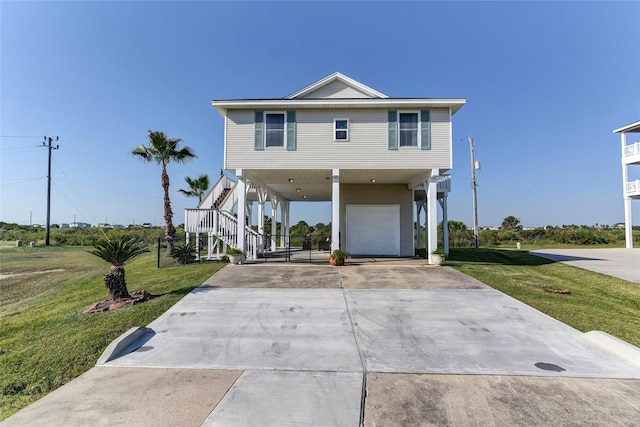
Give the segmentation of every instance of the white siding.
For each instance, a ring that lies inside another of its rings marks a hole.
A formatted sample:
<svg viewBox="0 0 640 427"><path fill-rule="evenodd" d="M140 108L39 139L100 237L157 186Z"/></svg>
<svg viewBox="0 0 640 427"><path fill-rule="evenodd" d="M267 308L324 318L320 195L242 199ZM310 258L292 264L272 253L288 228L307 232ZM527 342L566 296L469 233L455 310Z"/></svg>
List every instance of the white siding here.
<svg viewBox="0 0 640 427"><path fill-rule="evenodd" d="M422 150L416 147L403 147L397 150L388 150L387 109L369 109L365 110L297 110L297 151L287 151L283 148L267 148L263 151L254 151L254 110L230 110L226 138L226 168L264 169L268 168L301 169L329 169L333 168L350 169L429 169L434 168L451 169L451 150L450 119L448 110L431 110L432 129L432 139L431 150ZM333 141L333 118L350 118L349 141Z"/></svg>
<svg viewBox="0 0 640 427"><path fill-rule="evenodd" d="M370 98L372 97L340 81L333 81L301 97L302 98Z"/></svg>

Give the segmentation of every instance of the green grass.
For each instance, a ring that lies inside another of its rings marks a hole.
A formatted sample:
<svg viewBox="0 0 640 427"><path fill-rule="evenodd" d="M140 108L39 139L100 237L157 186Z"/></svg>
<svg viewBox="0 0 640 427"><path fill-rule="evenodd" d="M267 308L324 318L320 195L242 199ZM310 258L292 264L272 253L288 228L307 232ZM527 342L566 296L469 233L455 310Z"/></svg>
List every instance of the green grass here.
<svg viewBox="0 0 640 427"><path fill-rule="evenodd" d="M569 325L583 332L599 330L609 333L636 346L640 346L640 284L634 283L530 255L524 250L515 250L455 248L450 251L446 264ZM549 289L570 290L569 294L550 293Z"/></svg>
<svg viewBox="0 0 640 427"><path fill-rule="evenodd" d="M80 314L89 304L109 298L101 278L109 269L109 264L86 252L88 248L54 247L18 248L1 245L0 250L1 274L28 273L0 280L0 416L1 420L90 369L109 343L132 327L147 325L224 265L215 263L190 265L157 270L156 255L152 253L139 256L126 264L128 291L143 289L155 294L166 293L160 298L111 312L88 315Z"/></svg>

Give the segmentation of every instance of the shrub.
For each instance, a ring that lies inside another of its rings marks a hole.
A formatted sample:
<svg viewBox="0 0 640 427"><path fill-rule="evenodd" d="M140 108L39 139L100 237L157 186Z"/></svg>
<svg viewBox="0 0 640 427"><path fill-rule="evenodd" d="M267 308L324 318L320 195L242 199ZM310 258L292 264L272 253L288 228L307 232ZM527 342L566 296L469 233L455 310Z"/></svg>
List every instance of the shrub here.
<svg viewBox="0 0 640 427"><path fill-rule="evenodd" d="M195 254L196 250L196 244L191 241L187 243L179 243L175 244L171 252L171 256L175 259L182 264L187 264L195 262L196 258Z"/></svg>
<svg viewBox="0 0 640 427"><path fill-rule="evenodd" d="M335 259L339 259L343 258L345 259L349 257L351 255L346 251L338 249L337 249L333 251L332 255Z"/></svg>

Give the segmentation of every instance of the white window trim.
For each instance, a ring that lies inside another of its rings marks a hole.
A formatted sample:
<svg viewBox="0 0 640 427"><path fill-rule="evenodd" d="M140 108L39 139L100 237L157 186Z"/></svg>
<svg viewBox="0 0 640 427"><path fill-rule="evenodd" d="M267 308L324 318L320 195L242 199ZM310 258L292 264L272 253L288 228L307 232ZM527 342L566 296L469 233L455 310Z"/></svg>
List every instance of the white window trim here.
<svg viewBox="0 0 640 427"><path fill-rule="evenodd" d="M334 118L333 121L334 124L333 129L333 141L336 142L348 142L350 139L350 119L348 118ZM347 123L347 129L337 129L336 124L337 121L346 121ZM346 131L347 135L346 139L337 139L337 132L339 131Z"/></svg>
<svg viewBox="0 0 640 427"><path fill-rule="evenodd" d="M286 149L287 143L287 115L286 111L263 111L263 146L265 150L275 150ZM283 138L283 142L282 146L267 146L267 115L274 115L277 114L282 114L284 118Z"/></svg>
<svg viewBox="0 0 640 427"><path fill-rule="evenodd" d="M397 143L398 149L406 149L411 150L416 149L420 149L421 145L421 125L422 121L421 112L418 110L398 110L397 115L398 113L397 120ZM416 114L418 119L417 124L417 144L414 146L400 146L400 136L401 132L400 123L400 114Z"/></svg>

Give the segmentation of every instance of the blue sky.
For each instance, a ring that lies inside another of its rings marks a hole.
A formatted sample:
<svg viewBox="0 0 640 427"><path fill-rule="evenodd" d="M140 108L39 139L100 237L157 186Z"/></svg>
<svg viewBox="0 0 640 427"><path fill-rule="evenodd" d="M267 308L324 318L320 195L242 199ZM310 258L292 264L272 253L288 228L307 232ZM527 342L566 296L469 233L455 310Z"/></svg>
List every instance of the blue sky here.
<svg viewBox="0 0 640 427"><path fill-rule="evenodd" d="M40 146L44 136L59 136L60 149L53 152L51 223L79 221L128 224L150 222L163 226L160 170L156 165L140 163L128 153L146 140L147 129L162 130L193 148L199 157L193 163L169 166L175 224L183 222L183 210L195 203L176 191L185 186L184 177L206 173L216 179L223 163L223 119L211 106L211 99L282 97L337 70L391 97L467 98L467 104L453 118L453 189L449 201L449 218L472 224L468 134L472 136L482 168L477 174L479 225L499 225L504 217L515 214L525 226L576 224L610 224L624 221L619 136L611 130L640 119L640 2L73 2L0 2L0 7L0 179L0 221L44 223L46 216L47 150ZM292 206L292 224L302 219L312 224L331 221L329 205L299 204ZM640 225L640 203L634 202L634 225ZM630 179L640 179L640 171L631 170Z"/></svg>

